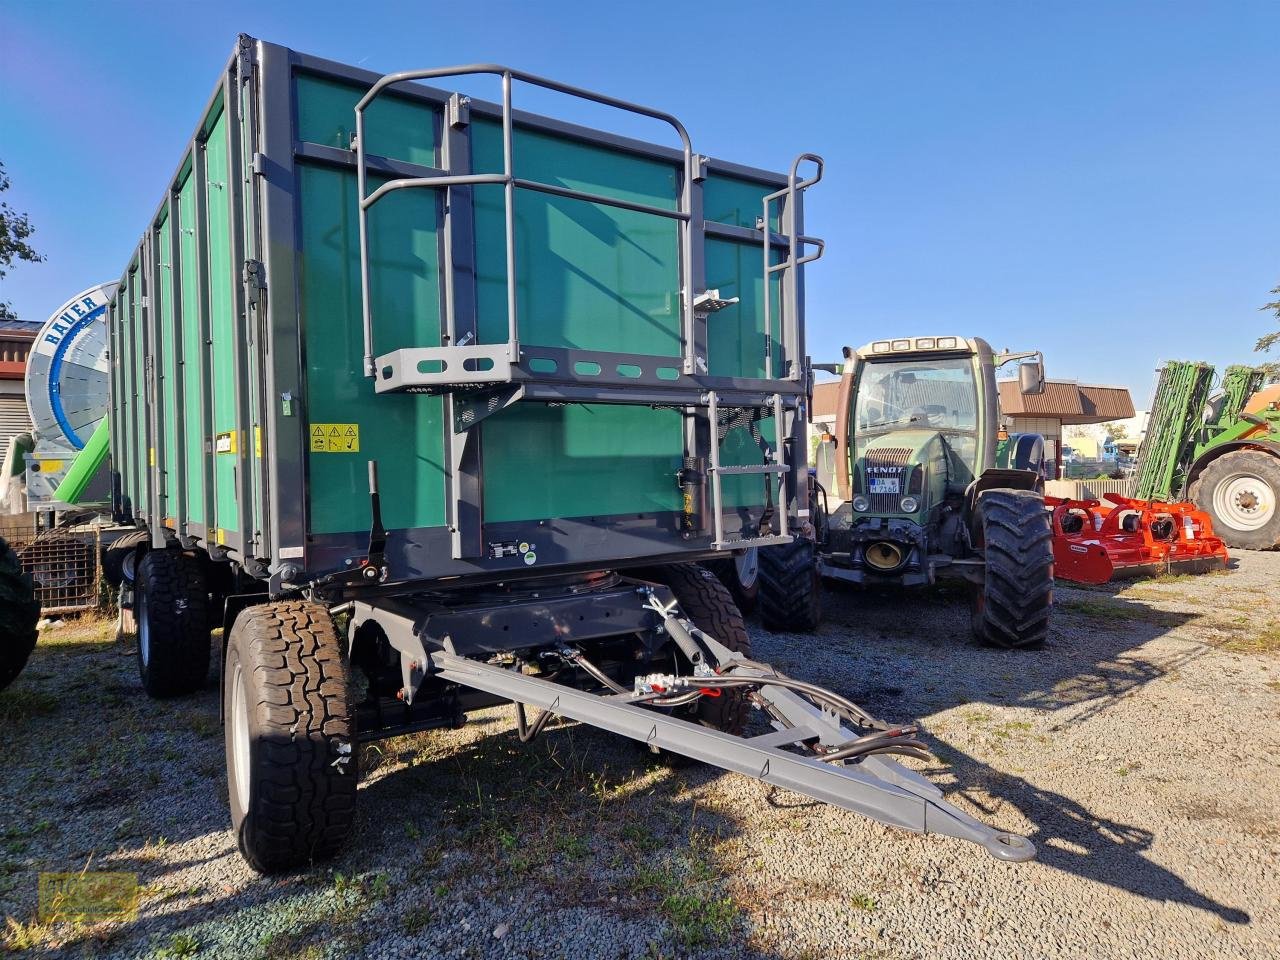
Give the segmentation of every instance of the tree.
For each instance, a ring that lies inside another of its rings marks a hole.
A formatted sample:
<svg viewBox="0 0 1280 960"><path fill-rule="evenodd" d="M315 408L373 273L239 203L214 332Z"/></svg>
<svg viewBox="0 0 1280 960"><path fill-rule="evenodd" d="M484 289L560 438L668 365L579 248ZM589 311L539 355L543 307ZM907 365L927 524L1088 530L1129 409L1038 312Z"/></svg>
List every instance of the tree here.
<svg viewBox="0 0 1280 960"><path fill-rule="evenodd" d="M1274 330L1274 332L1262 334L1257 343L1252 344L1258 353L1266 353L1280 341L1280 330ZM1276 316L1276 320L1280 320L1280 300L1276 300L1264 304L1257 310L1271 310ZM1268 376L1275 376L1280 373L1280 364L1263 364L1262 369L1267 371ZM1271 296L1280 296L1280 287L1271 287Z"/></svg>
<svg viewBox="0 0 1280 960"><path fill-rule="evenodd" d="M46 259L27 242L35 231L27 214L20 214L4 201L0 201L0 279L4 278L15 261L40 262ZM0 322L15 319L8 302L0 301ZM4 163L0 160L0 194L10 187L10 179L4 170Z"/></svg>
<svg viewBox="0 0 1280 960"><path fill-rule="evenodd" d="M1128 439L1128 427L1122 423L1113 421L1101 424L1101 429L1115 441L1122 441Z"/></svg>

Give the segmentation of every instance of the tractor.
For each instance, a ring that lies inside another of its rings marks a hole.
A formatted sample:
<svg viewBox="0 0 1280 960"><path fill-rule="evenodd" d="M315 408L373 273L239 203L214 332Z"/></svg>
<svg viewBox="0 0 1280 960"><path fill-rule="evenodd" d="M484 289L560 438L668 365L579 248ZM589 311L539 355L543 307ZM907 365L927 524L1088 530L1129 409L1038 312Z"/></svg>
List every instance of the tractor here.
<svg viewBox="0 0 1280 960"><path fill-rule="evenodd" d="M821 577L869 587L929 586L942 578L958 578L971 584L973 632L981 642L1007 648L1036 647L1044 642L1052 603L1053 567L1050 518L1044 504L1045 455L1043 438L1034 434L1010 434L1002 427L995 372L1006 363L1018 362L1019 385L1024 395L1044 392L1043 357L1037 352L995 353L985 340L953 336L877 340L855 352L845 347L845 364L816 367L841 374L834 443L838 502L811 477L814 537L760 551L760 611L766 627L795 630L814 629L818 620Z"/></svg>

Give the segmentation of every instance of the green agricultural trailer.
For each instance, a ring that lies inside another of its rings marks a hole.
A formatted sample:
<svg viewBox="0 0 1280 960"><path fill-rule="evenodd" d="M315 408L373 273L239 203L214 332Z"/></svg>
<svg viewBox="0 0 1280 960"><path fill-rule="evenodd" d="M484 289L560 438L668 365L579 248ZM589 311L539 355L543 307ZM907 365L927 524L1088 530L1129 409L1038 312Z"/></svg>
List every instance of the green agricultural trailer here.
<svg viewBox="0 0 1280 960"><path fill-rule="evenodd" d="M1032 844L971 819L890 755L924 756L914 728L879 722L844 697L752 661L743 620L722 584L699 563L790 540L809 529L805 455L810 372L804 352L803 269L823 248L803 231L802 194L822 177L821 159L804 153L782 174L702 156L674 115L493 64L378 75L241 37L121 279L110 309L111 451L115 515L144 532L134 598L141 682L157 698L187 694L207 682L212 628L224 628L220 650L230 807L242 854L259 871L291 869L336 852L354 823L361 742L460 723L474 710L512 702L521 741L536 737L556 715L767 781L910 830L962 837L1009 861L1033 856ZM650 120L674 146L656 145L515 110L512 91L530 86ZM494 103L422 83L484 82L500 91ZM747 734L748 707L759 708L774 730Z"/></svg>

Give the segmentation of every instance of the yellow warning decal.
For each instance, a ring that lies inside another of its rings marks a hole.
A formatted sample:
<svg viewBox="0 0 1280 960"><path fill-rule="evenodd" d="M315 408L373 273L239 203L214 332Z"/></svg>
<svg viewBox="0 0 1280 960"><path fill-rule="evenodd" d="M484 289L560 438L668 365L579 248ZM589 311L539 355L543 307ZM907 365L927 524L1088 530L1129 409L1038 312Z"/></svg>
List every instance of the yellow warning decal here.
<svg viewBox="0 0 1280 960"><path fill-rule="evenodd" d="M216 543L219 545L226 545L226 537L225 530L219 527L216 531Z"/></svg>
<svg viewBox="0 0 1280 960"><path fill-rule="evenodd" d="M262 444L261 427L258 425L254 425L254 440L255 456L260 459L262 456Z"/></svg>
<svg viewBox="0 0 1280 960"><path fill-rule="evenodd" d="M359 425L354 423L313 423L310 427L310 450L314 453L354 453L360 451L359 436Z"/></svg>
<svg viewBox="0 0 1280 960"><path fill-rule="evenodd" d="M156 464L155 448L150 446L149 451L149 466L154 467Z"/></svg>
<svg viewBox="0 0 1280 960"><path fill-rule="evenodd" d="M218 433L215 438L215 454L235 454L237 451L236 436L235 432Z"/></svg>

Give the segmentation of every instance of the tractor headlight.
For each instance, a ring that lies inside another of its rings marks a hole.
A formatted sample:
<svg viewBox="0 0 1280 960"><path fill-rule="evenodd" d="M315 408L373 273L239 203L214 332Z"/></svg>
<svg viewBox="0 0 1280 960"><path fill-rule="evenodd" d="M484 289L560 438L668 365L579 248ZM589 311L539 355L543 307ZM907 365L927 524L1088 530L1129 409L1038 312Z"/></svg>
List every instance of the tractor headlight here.
<svg viewBox="0 0 1280 960"><path fill-rule="evenodd" d="M857 512L864 512L868 511L870 506L868 498L863 495L858 495L853 498L852 503L853 510Z"/></svg>
<svg viewBox="0 0 1280 960"><path fill-rule="evenodd" d="M916 497L910 496L906 496L901 499L900 506L901 512L909 514L914 513L919 509L919 503Z"/></svg>

